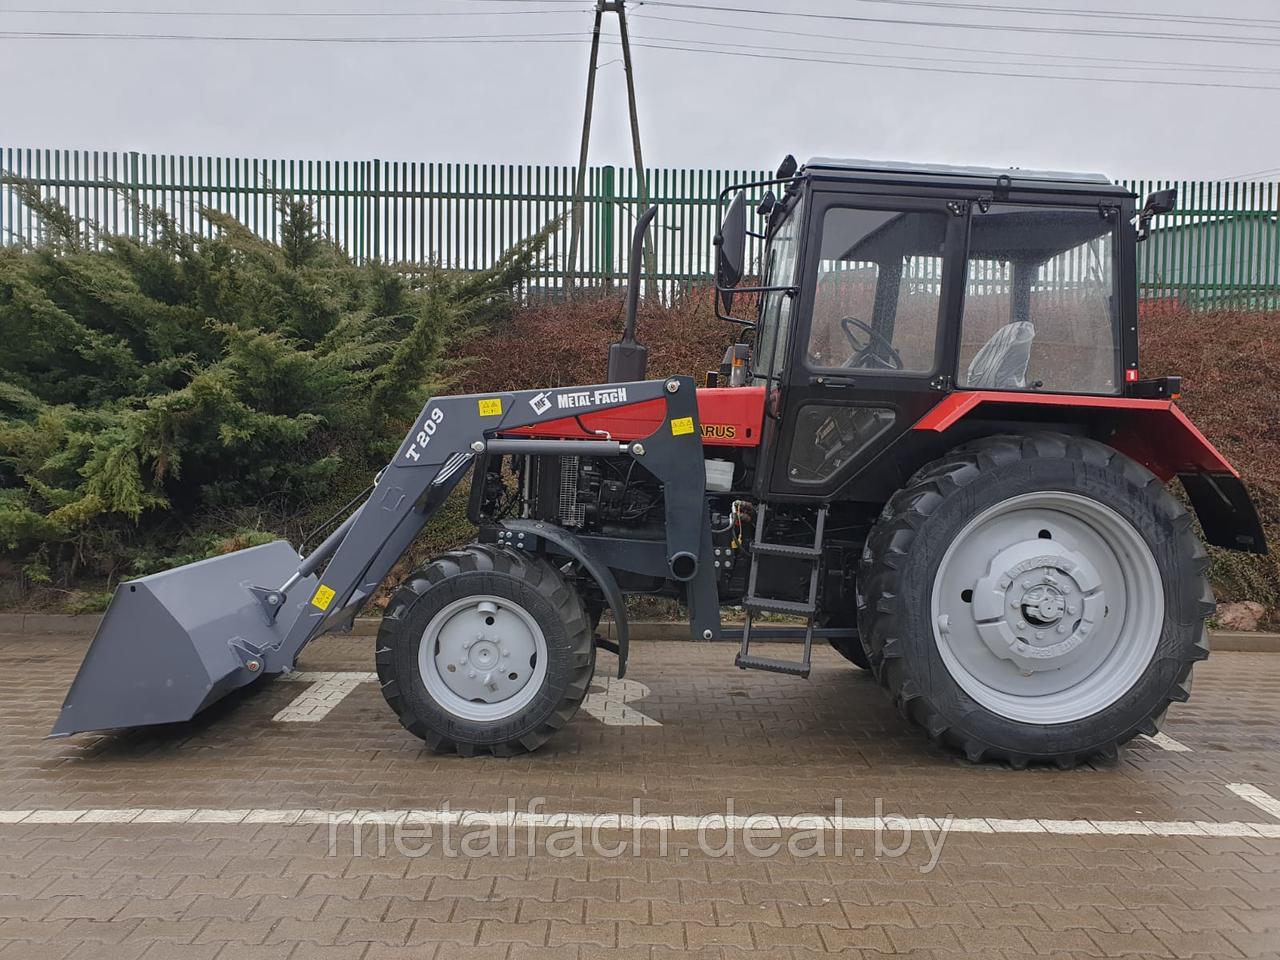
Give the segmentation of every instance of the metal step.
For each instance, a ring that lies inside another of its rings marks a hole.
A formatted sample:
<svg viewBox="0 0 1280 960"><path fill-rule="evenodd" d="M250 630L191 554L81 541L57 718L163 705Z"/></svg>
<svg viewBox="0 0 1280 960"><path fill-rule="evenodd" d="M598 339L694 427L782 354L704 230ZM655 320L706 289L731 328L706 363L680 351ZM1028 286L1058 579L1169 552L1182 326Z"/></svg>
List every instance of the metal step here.
<svg viewBox="0 0 1280 960"><path fill-rule="evenodd" d="M747 596L741 604L748 612L774 612L799 616L812 617L816 612L815 604L810 602L751 596Z"/></svg>
<svg viewBox="0 0 1280 960"><path fill-rule="evenodd" d="M752 554L785 558L809 560L819 560L822 556L822 550L814 547L794 545L763 543L757 543L752 546Z"/></svg>
<svg viewBox="0 0 1280 960"><path fill-rule="evenodd" d="M741 669L754 669L807 678L810 672L810 667L807 662L791 661L786 661L769 658L750 656L739 653L735 658L735 665Z"/></svg>

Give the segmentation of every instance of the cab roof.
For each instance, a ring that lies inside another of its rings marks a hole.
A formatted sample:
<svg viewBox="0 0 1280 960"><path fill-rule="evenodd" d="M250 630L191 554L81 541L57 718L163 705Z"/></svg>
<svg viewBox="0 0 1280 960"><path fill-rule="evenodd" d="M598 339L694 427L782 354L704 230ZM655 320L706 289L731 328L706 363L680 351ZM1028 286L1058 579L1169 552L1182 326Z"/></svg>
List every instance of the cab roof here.
<svg viewBox="0 0 1280 960"><path fill-rule="evenodd" d="M994 187L1000 178L1008 176L1012 186L1030 189L1112 194L1131 196L1126 188L1112 183L1104 174L1075 172L1028 170L1017 168L994 168L978 166L933 164L893 161L883 161L818 157L809 160L802 169L806 172L848 179L913 183L967 184Z"/></svg>

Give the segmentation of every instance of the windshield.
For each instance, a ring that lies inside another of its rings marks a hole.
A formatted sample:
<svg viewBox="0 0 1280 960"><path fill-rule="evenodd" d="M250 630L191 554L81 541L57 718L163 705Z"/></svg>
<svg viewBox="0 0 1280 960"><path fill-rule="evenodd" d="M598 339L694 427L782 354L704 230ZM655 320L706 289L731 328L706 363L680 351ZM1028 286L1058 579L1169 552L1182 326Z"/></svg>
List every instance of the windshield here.
<svg viewBox="0 0 1280 960"><path fill-rule="evenodd" d="M791 326L794 299L781 289L762 294L758 324L753 372L756 377L776 378L782 367ZM798 200L773 233L768 245L762 286L788 286L794 284L799 240L799 226L803 202Z"/></svg>

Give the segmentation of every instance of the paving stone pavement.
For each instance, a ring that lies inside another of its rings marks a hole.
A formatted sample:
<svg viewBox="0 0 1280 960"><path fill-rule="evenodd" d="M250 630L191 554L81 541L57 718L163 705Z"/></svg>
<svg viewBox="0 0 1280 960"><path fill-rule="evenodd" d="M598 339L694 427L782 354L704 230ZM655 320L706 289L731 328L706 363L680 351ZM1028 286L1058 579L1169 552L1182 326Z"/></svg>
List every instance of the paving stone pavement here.
<svg viewBox="0 0 1280 960"><path fill-rule="evenodd" d="M1067 772L967 764L909 728L870 679L824 648L809 681L734 670L730 645L637 643L629 676L650 690L627 705L658 723L615 726L583 713L535 755L508 760L436 758L400 728L372 682L358 682L314 723L277 721L306 685L279 681L223 702L192 723L115 734L44 740L86 645L84 637L0 635L0 960L36 958L511 958L818 956L1004 957L1280 957L1280 835L1279 820L1228 783L1280 798L1280 655L1220 653L1198 668L1193 699L1171 711L1165 730L1186 752L1139 740L1116 761ZM601 830L578 856L553 821L483 829L454 822L463 811L525 811L540 797L540 814L641 814L674 819L724 813L731 798L735 815L876 817L978 818L1000 829L933 835L940 849L894 830L815 834L788 830L755 837L755 849L781 842L774 856L757 856L746 833ZM316 673L370 670L371 638L324 638L307 649L299 668ZM1244 824L1235 836L1144 834L1142 823ZM434 830L429 850L414 819L388 825L406 810L431 812ZM376 821L359 828L325 821L340 811L369 811ZM1062 821L1059 833L1004 832L1032 821ZM451 847L439 835L445 823L456 828Z"/></svg>

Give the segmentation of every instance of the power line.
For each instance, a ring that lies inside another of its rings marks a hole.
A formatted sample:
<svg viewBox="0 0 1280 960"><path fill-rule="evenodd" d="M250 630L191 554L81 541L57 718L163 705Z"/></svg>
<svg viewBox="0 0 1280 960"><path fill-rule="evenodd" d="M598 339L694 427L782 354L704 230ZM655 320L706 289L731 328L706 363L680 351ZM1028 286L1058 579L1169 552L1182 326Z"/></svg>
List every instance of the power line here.
<svg viewBox="0 0 1280 960"><path fill-rule="evenodd" d="M255 10L240 11L199 9L193 10L164 10L133 8L0 8L0 14L45 15L187 17L214 18L410 18L556 14L590 12L590 6L559 9L535 9L491 11L482 14L465 11L341 11L297 10L277 11ZM1280 19L1154 12L1089 9L1085 10L975 2L949 2L945 0L856 0L856 2L947 10L963 10L1032 16L1062 16L1143 22L1182 23L1197 25L1271 29L1280 29ZM561 3L565 0L470 0L470 2L521 3L533 4ZM783 11L744 10L734 12L783 13ZM807 16L787 11L785 15ZM637 7L647 1L639 0Z"/></svg>
<svg viewBox="0 0 1280 960"><path fill-rule="evenodd" d="M967 10L1035 16L1060 16L1148 22L1168 22L1222 26L1261 27L1271 29L1280 28L1280 20L1264 18L1236 17L1127 10L1071 9L1037 6L1008 5L980 2L943 2L939 0L857 0L857 2L951 10Z"/></svg>
<svg viewBox="0 0 1280 960"><path fill-rule="evenodd" d="M739 52L703 47L689 47L649 43L636 45L658 50L674 50L726 56L794 62L871 67L918 72L927 72L974 76L1079 81L1084 82L1247 90L1280 91L1280 86L1268 86L1244 84L1231 84L1206 81L1164 80L1137 78L1091 77L1085 76L982 70L962 70L953 68L869 63L854 60Z"/></svg>
<svg viewBox="0 0 1280 960"><path fill-rule="evenodd" d="M581 6L569 8L488 11L484 13L465 11L418 11L402 12L380 11L290 11L278 12L264 11L180 10L106 9L60 9L10 8L0 9L0 14L43 15L110 16L152 16L216 18L395 18L523 16L553 14L578 14L591 11L589 7ZM562 4L565 0L549 0ZM501 2L515 2L515 0L501 0Z"/></svg>
<svg viewBox="0 0 1280 960"><path fill-rule="evenodd" d="M846 14L827 14L789 10L772 10L723 5L686 3L679 0L645 0L646 6L767 16L784 16L791 19L800 18L833 21L985 31L1017 32L1044 35L1066 35L1136 39L1152 39L1271 47L1280 45L1280 39L1249 38L1225 35L1200 35L1158 32L1110 30L1069 27L1058 27L950 21L915 20L899 18L874 17Z"/></svg>
<svg viewBox="0 0 1280 960"><path fill-rule="evenodd" d="M1039 59L1084 61L1089 64L1104 64L1114 69L1139 69L1129 64L1149 65L1149 69L1190 69L1239 73L1280 74L1280 68L1253 66L1202 63L1126 57L1122 66L1118 66L1116 57L1104 57L968 47L951 45L861 38L819 33L666 16L641 12L646 21L695 25L749 32L828 40L875 46L895 47L988 55L1025 57Z"/></svg>
<svg viewBox="0 0 1280 960"><path fill-rule="evenodd" d="M1280 167L1270 168L1237 175L1224 178L1230 180L1244 180L1257 177L1268 176L1272 174L1280 174Z"/></svg>
<svg viewBox="0 0 1280 960"><path fill-rule="evenodd" d="M151 34L54 31L0 31L0 39L77 40L268 42L315 44L347 44L516 43L581 43L587 38L579 32L376 37L306 37L281 35ZM633 44L648 49L732 56L752 59L862 67L985 77L1079 81L1083 82L1246 90L1280 91L1280 86L1237 84L1202 81L1106 77L991 70L968 70L949 67L870 62L856 59L746 52L714 47L712 41L700 41L677 38L650 38L649 42ZM684 46L689 43L704 44L700 46Z"/></svg>
<svg viewBox="0 0 1280 960"><path fill-rule="evenodd" d="M450 42L578 42L586 36L580 31L539 33L471 34L429 36L337 37L308 37L284 35L159 34L55 31L0 31L0 39L97 40L164 40L168 41L269 42L323 44L329 43L344 44L408 44ZM546 38L562 38L554 41Z"/></svg>
<svg viewBox="0 0 1280 960"><path fill-rule="evenodd" d="M818 48L782 46L773 44L753 44L727 40L704 40L682 37L640 37L636 38L660 42L695 43L723 47L737 47L753 50L777 51L795 53L810 53L845 57L849 56L864 57L879 60L906 60L930 63L954 63L984 66L994 64L989 58L978 59L925 56L914 56L898 53L880 54ZM1103 68L1107 70L1124 71L1157 72L1179 69L1168 64L1144 65L1113 61ZM1224 65L1205 67L1187 64L1182 66L1204 70L1208 72L1280 74L1280 68L1241 68ZM1071 69L1098 69L1098 63L1063 63L1061 67ZM998 62L994 65L1017 67L1036 67L1040 65L1034 62ZM1012 56L1035 57L1033 53L1013 53ZM983 51L969 51L979 53Z"/></svg>

